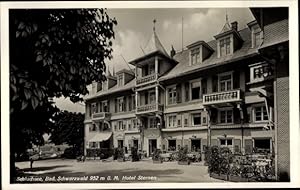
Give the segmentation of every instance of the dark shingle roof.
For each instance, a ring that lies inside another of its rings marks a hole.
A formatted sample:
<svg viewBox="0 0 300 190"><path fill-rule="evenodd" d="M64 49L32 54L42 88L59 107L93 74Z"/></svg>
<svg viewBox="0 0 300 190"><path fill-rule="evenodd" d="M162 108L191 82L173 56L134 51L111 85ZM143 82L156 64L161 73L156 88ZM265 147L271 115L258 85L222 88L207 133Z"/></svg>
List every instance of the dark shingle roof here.
<svg viewBox="0 0 300 190"><path fill-rule="evenodd" d="M96 98L101 96L113 94L113 93L118 92L130 90L135 86L136 82L136 80L134 79L130 81L126 84L122 86L118 86L116 83L116 85L109 89L104 91L100 91L95 94L91 95L89 95L84 99L87 100L88 100Z"/></svg>
<svg viewBox="0 0 300 190"><path fill-rule="evenodd" d="M260 49L277 44L288 41L289 39L289 35L288 20L286 19L264 26L264 41Z"/></svg>
<svg viewBox="0 0 300 190"><path fill-rule="evenodd" d="M227 62L232 62L251 55L257 54L257 48L251 48L252 44L251 39L251 32L249 28L245 28L238 32L239 33L244 42L241 48L237 50L231 55L224 56L219 58L217 56L217 41L213 40L207 43L214 51L212 55L207 59L202 62L202 63L194 65L189 66L189 50L184 50L181 52L177 53L174 57L174 59L178 61L179 63L170 71L159 79L160 81L166 80L177 77L194 72L194 71L219 64Z"/></svg>

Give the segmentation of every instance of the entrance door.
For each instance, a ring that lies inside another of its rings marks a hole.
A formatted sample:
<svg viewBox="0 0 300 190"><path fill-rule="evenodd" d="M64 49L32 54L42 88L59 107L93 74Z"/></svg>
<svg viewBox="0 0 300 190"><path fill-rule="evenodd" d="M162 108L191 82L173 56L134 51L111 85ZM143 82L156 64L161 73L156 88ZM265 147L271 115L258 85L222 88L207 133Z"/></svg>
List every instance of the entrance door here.
<svg viewBox="0 0 300 190"><path fill-rule="evenodd" d="M123 148L123 140L118 140L118 148Z"/></svg>
<svg viewBox="0 0 300 190"><path fill-rule="evenodd" d="M191 142L191 151L194 152L200 152L201 150L201 139L192 139Z"/></svg>
<svg viewBox="0 0 300 190"><path fill-rule="evenodd" d="M157 140L155 139L149 139L149 155L151 155L154 151L155 150L157 149Z"/></svg>
<svg viewBox="0 0 300 190"><path fill-rule="evenodd" d="M138 150L138 140L133 140L133 147L137 148Z"/></svg>

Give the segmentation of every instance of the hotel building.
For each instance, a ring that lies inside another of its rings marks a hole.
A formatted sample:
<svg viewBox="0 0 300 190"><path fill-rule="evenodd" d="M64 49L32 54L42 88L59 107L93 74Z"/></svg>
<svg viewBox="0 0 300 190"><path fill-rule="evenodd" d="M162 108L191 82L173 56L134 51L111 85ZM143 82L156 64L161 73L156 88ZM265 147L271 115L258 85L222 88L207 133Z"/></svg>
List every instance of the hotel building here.
<svg viewBox="0 0 300 190"><path fill-rule="evenodd" d="M154 27L152 36L144 51L144 55L131 61L130 64L135 66L134 71L124 69L112 74L107 71L107 80L102 83L93 83L92 92L85 100L86 104L84 145L86 155L88 149L94 149L123 147L126 152L130 152L130 148L134 146L143 151L149 156L156 148L165 151L177 151L180 147L187 146L190 152L204 152L206 146L215 145L228 147L234 152L250 153L262 151L276 154L281 152L277 147L289 145L288 138L279 140L278 133L276 127L281 127L283 135L288 135L288 72L288 63L284 57L284 70L279 71L283 75L278 75L277 60L273 61L272 54L267 54L265 50L269 48L272 53L277 55L279 50L272 47L279 43L278 38L282 39L282 43L288 43L288 22L287 18L272 19L268 17L262 23L263 11L267 16L266 9L250 9L257 20L248 23L246 28L238 29L238 22L225 23L220 33L214 35L214 40L206 42L201 39L187 46L184 50L176 52L174 48L168 53L161 43ZM283 167L290 166L283 159ZM283 110L278 106L284 106ZM284 103L280 102L284 98ZM282 145L277 144L282 141Z"/></svg>

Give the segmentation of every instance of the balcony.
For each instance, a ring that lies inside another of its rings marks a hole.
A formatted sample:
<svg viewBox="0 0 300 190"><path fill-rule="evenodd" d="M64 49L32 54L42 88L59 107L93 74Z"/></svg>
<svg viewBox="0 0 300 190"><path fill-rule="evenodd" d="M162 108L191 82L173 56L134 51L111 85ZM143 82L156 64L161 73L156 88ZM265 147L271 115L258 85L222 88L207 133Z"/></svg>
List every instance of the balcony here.
<svg viewBox="0 0 300 190"><path fill-rule="evenodd" d="M102 120L110 120L110 118L111 114L108 112L98 112L100 113L96 113L92 114L92 119L93 121Z"/></svg>
<svg viewBox="0 0 300 190"><path fill-rule="evenodd" d="M163 110L163 105L157 103L155 104L150 104L146 105L138 106L136 110L136 114L144 114L156 112L162 112Z"/></svg>
<svg viewBox="0 0 300 190"><path fill-rule="evenodd" d="M224 92L220 92L203 95L203 105L209 105L229 103L234 102L241 101L241 93L240 89L236 89L238 90L233 90Z"/></svg>
<svg viewBox="0 0 300 190"><path fill-rule="evenodd" d="M153 82L157 79L157 73L156 73L142 77L138 77L136 81L136 85L138 86L146 84Z"/></svg>

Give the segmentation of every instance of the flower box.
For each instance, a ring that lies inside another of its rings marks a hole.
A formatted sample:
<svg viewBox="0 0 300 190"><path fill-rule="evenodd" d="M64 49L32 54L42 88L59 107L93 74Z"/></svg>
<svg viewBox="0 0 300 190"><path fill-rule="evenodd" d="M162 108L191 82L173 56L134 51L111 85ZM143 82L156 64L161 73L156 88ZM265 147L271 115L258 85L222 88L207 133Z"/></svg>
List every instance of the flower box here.
<svg viewBox="0 0 300 190"><path fill-rule="evenodd" d="M237 176L229 175L228 178L229 181L234 182L247 182L248 180L249 179L239 176Z"/></svg>
<svg viewBox="0 0 300 190"><path fill-rule="evenodd" d="M153 163L158 164L160 164L164 162L161 160L153 160Z"/></svg>
<svg viewBox="0 0 300 190"><path fill-rule="evenodd" d="M178 161L178 164L181 165L190 165L190 161Z"/></svg>

